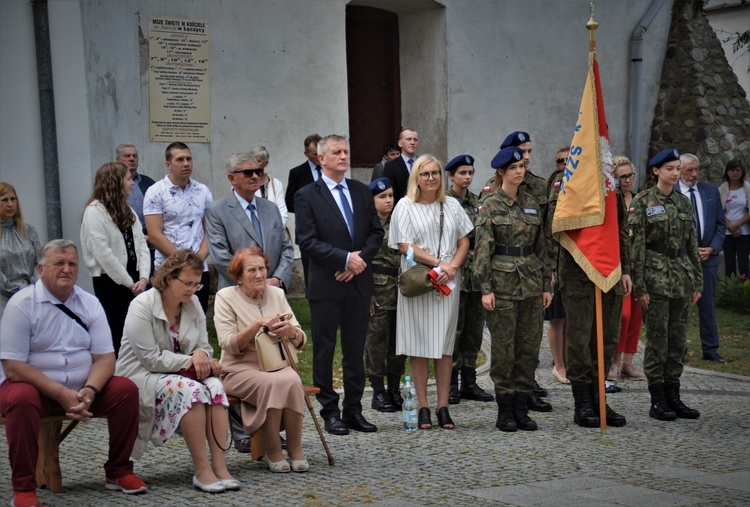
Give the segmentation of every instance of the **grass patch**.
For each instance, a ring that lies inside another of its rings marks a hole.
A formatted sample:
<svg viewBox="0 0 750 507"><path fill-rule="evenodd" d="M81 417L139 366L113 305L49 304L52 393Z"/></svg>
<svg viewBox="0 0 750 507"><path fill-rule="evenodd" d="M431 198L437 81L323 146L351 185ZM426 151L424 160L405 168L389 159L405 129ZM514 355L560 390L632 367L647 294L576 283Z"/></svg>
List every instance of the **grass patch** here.
<svg viewBox="0 0 750 507"><path fill-rule="evenodd" d="M719 334L719 353L728 362L722 365L711 361L703 361L700 338L697 306L691 306L690 310L687 342L688 352L685 358L685 365L703 369L741 375L750 376L750 317L722 307L716 309Z"/></svg>

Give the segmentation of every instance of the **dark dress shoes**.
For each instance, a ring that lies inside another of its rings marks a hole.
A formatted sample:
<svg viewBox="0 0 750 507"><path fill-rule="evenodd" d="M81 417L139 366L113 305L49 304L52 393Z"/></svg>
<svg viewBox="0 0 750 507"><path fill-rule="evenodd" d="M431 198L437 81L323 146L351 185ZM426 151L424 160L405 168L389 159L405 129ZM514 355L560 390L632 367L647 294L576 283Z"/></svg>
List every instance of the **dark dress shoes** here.
<svg viewBox="0 0 750 507"><path fill-rule="evenodd" d="M381 412L385 412L389 413L396 412L397 409L393 402L393 399L385 391L373 393L372 403L371 405L373 409Z"/></svg>
<svg viewBox="0 0 750 507"><path fill-rule="evenodd" d="M719 355L718 353L710 354L705 354L704 352L703 356L703 360L710 361L720 364L722 364L726 363L726 360Z"/></svg>
<svg viewBox="0 0 750 507"><path fill-rule="evenodd" d="M373 424L369 423L360 413L343 418L343 421L349 429L362 432L377 432L377 427Z"/></svg>
<svg viewBox="0 0 750 507"><path fill-rule="evenodd" d="M336 416L332 416L324 421L325 429L329 434L336 435L345 435L349 434L349 429L347 425L343 422L341 418Z"/></svg>

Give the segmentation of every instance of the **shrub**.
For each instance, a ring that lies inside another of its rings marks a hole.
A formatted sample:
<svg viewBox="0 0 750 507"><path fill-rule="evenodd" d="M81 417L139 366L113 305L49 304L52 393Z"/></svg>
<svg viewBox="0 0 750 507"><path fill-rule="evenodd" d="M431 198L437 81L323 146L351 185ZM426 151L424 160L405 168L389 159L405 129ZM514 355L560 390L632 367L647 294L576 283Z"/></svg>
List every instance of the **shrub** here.
<svg viewBox="0 0 750 507"><path fill-rule="evenodd" d="M750 280L743 275L738 278L734 276L724 278L719 283L717 289L717 306L724 308L743 314L750 314Z"/></svg>

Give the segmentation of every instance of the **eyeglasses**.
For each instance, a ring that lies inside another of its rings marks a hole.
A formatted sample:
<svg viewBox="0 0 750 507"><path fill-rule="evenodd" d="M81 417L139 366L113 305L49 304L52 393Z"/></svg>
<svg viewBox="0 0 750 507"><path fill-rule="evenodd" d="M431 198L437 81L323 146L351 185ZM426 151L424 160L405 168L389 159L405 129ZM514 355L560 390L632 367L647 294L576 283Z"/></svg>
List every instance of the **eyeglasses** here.
<svg viewBox="0 0 750 507"><path fill-rule="evenodd" d="M201 283L186 282L178 278L175 278L183 284L190 290L198 291L202 289L204 285Z"/></svg>
<svg viewBox="0 0 750 507"><path fill-rule="evenodd" d="M618 176L618 179L621 181L625 181L633 179L635 177L635 173L628 173L630 174L626 174Z"/></svg>
<svg viewBox="0 0 750 507"><path fill-rule="evenodd" d="M264 168L257 168L255 169L250 169L234 171L233 170L232 174L242 174L245 178L250 178L254 175L261 176L263 176L264 172Z"/></svg>
<svg viewBox="0 0 750 507"><path fill-rule="evenodd" d="M419 173L420 178L425 181L427 181L430 179L436 179L436 180L440 178L440 171L433 171L429 172Z"/></svg>
<svg viewBox="0 0 750 507"><path fill-rule="evenodd" d="M566 159L564 158L557 158L556 161L557 164L562 164L566 162Z"/></svg>

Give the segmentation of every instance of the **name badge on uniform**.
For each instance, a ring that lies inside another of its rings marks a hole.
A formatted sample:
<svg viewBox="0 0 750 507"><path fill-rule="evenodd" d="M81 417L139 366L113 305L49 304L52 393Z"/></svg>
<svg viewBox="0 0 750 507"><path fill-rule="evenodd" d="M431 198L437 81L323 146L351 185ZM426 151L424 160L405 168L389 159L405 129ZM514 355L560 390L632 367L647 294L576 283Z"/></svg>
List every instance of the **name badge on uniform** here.
<svg viewBox="0 0 750 507"><path fill-rule="evenodd" d="M538 211L536 209L532 208L524 208L524 213L526 214L530 214L537 215L538 213Z"/></svg>
<svg viewBox="0 0 750 507"><path fill-rule="evenodd" d="M663 205L656 205L658 206L654 206L646 208L646 212L647 216L654 216L667 213Z"/></svg>

